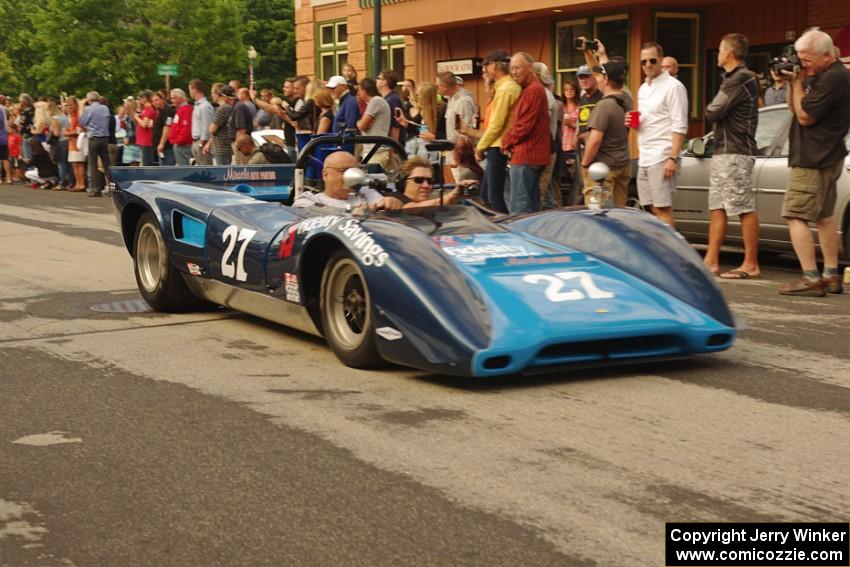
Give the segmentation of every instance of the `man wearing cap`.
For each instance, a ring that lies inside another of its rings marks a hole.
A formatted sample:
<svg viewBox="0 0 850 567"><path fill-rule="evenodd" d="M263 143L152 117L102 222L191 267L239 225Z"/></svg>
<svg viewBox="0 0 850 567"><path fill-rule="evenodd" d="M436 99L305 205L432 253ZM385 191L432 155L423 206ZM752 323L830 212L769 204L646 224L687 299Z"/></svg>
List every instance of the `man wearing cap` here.
<svg viewBox="0 0 850 567"><path fill-rule="evenodd" d="M640 152L637 182L638 194L641 204L652 209L659 219L674 227L673 202L680 154L688 132L688 96L683 84L662 69L663 49L658 43L648 42L641 47L640 63L646 78L638 92L638 109L640 113L640 121L638 129L638 144Z"/></svg>
<svg viewBox="0 0 850 567"><path fill-rule="evenodd" d="M588 169L593 162L602 162L610 168L609 175L602 182L603 186L611 192L615 206L625 206L628 198L628 187L631 171L631 159L628 143L629 133L625 123L625 114L632 109L631 99L623 91L626 74L626 66L621 62L608 62L592 69L603 96L596 104L588 120L588 134L580 165L584 180L584 202L589 205L590 189L597 184L587 177Z"/></svg>
<svg viewBox="0 0 850 567"><path fill-rule="evenodd" d="M495 82L494 87L495 91L492 109L489 115L484 133L476 146L476 158L480 161L486 157L485 178L483 186L484 193L483 198L486 205L497 212L507 213L507 206L505 202L505 180L507 176L507 156L501 152L502 136L510 127L513 107L520 96L521 88L510 75L510 55L504 50L498 49L490 52L484 62L484 70Z"/></svg>
<svg viewBox="0 0 850 567"><path fill-rule="evenodd" d="M338 102L338 110L334 117L333 130L335 133L351 129L357 130L357 123L360 117L359 105L355 96L350 93L348 83L344 77L336 74L329 79L326 85L332 92L334 97Z"/></svg>
<svg viewBox="0 0 850 567"><path fill-rule="evenodd" d="M572 188L571 194L575 197L583 194L583 176L580 165L588 131L587 126L589 118L594 107L603 96L594 77L591 72L590 66L585 64L580 66L577 71L577 75L580 91L577 126L576 171L573 177L573 182L576 187Z"/></svg>

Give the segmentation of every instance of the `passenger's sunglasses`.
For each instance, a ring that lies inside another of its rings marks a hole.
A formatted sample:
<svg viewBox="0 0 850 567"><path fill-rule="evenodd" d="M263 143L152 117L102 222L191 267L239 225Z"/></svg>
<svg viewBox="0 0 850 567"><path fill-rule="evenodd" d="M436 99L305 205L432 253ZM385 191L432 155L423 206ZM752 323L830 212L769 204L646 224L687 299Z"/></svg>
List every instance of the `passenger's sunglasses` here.
<svg viewBox="0 0 850 567"><path fill-rule="evenodd" d="M425 183L432 184L433 180L433 177L417 176L409 178L415 183L415 184L420 185Z"/></svg>
<svg viewBox="0 0 850 567"><path fill-rule="evenodd" d="M652 58L648 59L644 59L640 60L640 65L644 66L648 64L654 65L657 64L658 60L657 58Z"/></svg>

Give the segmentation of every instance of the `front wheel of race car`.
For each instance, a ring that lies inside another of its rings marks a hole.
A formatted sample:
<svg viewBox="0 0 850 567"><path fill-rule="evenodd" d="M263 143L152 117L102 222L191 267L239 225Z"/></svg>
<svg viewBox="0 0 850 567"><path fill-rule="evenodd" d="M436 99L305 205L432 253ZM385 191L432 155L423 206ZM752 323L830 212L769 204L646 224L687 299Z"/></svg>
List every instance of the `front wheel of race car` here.
<svg viewBox="0 0 850 567"><path fill-rule="evenodd" d="M160 228L155 218L149 213L145 213L140 218L136 227L134 245L134 271L139 290L144 300L155 310L165 312L177 312L189 310L198 304L198 300L192 295L181 275L175 268L171 260Z"/></svg>
<svg viewBox="0 0 850 567"><path fill-rule="evenodd" d="M334 253L325 268L322 279L321 290L321 313L324 335L331 348L339 359L348 366L356 368L368 368L378 366L383 362L378 352L374 330L371 297L361 267L345 250Z"/></svg>

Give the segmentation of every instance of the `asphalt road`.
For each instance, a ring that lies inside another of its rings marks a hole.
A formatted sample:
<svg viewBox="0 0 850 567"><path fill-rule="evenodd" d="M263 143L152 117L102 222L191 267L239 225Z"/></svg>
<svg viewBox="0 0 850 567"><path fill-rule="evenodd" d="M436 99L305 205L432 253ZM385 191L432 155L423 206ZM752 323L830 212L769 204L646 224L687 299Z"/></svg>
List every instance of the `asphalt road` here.
<svg viewBox="0 0 850 567"><path fill-rule="evenodd" d="M109 200L0 185L0 555L1 566L78 565L662 565L665 521L847 521L850 508L850 427L850 294L819 299L779 297L775 287L797 274L789 258L765 258L764 279L720 284L744 328L733 350L675 362L524 378L459 380L399 368L367 373L342 367L320 340L227 310L183 315L96 311L114 306L127 311L139 305L131 262L120 240ZM735 267L739 255L725 254L725 267Z"/></svg>

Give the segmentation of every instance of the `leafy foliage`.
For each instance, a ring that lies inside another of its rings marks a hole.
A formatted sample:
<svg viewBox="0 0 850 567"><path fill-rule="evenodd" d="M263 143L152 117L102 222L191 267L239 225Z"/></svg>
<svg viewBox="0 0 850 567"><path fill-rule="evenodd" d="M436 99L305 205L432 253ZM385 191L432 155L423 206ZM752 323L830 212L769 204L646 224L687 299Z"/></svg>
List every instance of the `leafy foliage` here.
<svg viewBox="0 0 850 567"><path fill-rule="evenodd" d="M94 89L114 101L143 89L164 87L164 77L157 75L157 63L178 64L180 76L171 78L171 85L185 88L189 80L200 77L206 84L237 78L246 83L248 72L248 46L253 45L260 55L255 63L255 74L260 86L280 86L283 77L294 69L294 10L292 0L194 0L190 2L171 0L47 0L24 4L14 0L0 0L0 80L0 91L12 95L25 89L35 95L67 93L81 95Z"/></svg>

